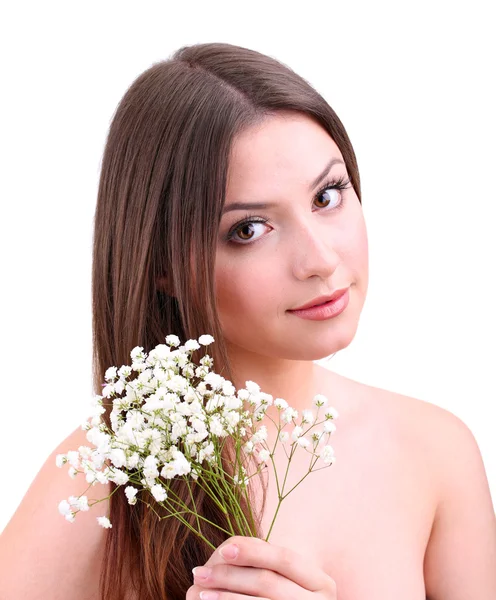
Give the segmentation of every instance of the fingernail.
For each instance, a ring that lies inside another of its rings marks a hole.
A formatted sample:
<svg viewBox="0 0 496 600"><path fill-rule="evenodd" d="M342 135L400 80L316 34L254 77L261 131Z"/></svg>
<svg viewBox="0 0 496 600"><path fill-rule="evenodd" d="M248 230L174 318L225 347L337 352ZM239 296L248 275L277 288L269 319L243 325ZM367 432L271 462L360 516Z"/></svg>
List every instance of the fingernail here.
<svg viewBox="0 0 496 600"><path fill-rule="evenodd" d="M233 544L229 544L219 549L219 552L223 558L230 559L235 559L239 552L239 549L237 545Z"/></svg>
<svg viewBox="0 0 496 600"><path fill-rule="evenodd" d="M202 600L216 600L219 598L219 594L217 592L211 591L201 591L199 595L201 599Z"/></svg>
<svg viewBox="0 0 496 600"><path fill-rule="evenodd" d="M200 566L201 567L196 567L192 569L193 574L195 578L201 579L205 579L211 574L212 570L208 567Z"/></svg>

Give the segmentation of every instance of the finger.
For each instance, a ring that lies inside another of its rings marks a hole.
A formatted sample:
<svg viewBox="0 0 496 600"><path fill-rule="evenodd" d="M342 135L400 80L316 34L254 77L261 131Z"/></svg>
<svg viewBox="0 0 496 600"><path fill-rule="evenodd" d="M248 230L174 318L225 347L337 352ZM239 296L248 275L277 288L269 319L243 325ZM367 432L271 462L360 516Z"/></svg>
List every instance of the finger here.
<svg viewBox="0 0 496 600"><path fill-rule="evenodd" d="M205 566L212 566L218 564L225 564L230 561L226 560L220 553L220 549L227 545L232 544L237 544L238 540L243 539L247 539L251 540L256 544L263 544L268 543L259 538L246 536L232 536L219 545L216 549L205 564Z"/></svg>
<svg viewBox="0 0 496 600"><path fill-rule="evenodd" d="M188 589L185 600L197 600L201 598L201 600L216 600L213 598L209 598L207 594L217 594L217 600L271 600L266 597L258 597L242 594L235 593L225 590L207 590L198 585L194 585ZM199 596L202 592L202 597Z"/></svg>
<svg viewBox="0 0 496 600"><path fill-rule="evenodd" d="M202 567L194 571L194 584L210 590L228 590L233 593L242 594L248 597L262 598L270 590L272 599L298 598L300 600L310 599L313 595L309 590L304 590L288 579L273 571L265 569L237 566L225 564L219 564L212 567Z"/></svg>
<svg viewBox="0 0 496 600"><path fill-rule="evenodd" d="M288 548L274 545L259 539L242 536L236 536L229 539L216 549L213 555L220 555L220 549L233 544L238 547L239 551L237 556L231 559L221 556L212 556L212 564L209 560L205 565L218 564L222 562L233 565L254 567L274 571L305 589L312 591L319 591L328 587L330 578L323 570L307 560L300 554Z"/></svg>

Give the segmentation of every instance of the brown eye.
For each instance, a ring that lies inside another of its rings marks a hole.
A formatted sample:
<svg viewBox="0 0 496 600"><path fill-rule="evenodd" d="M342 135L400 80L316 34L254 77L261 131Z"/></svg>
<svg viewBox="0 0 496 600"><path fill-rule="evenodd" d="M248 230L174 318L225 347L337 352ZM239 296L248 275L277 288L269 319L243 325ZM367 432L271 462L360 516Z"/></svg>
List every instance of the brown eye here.
<svg viewBox="0 0 496 600"><path fill-rule="evenodd" d="M244 240L248 240L252 238L252 234L251 236L248 231L251 229L251 233L253 234L253 224L251 223L246 223L243 225L237 230L237 234L239 238ZM249 237L245 237L245 233L247 236Z"/></svg>
<svg viewBox="0 0 496 600"><path fill-rule="evenodd" d="M325 199L321 202L323 202L324 206L320 206L317 208L325 208L334 200L333 196L337 197L341 196L338 190L334 188L329 188L315 196L315 201L320 201L321 197Z"/></svg>
<svg viewBox="0 0 496 600"><path fill-rule="evenodd" d="M226 236L226 241L231 241L240 245L253 239L258 239L252 235L256 233L256 229L253 229L258 225L262 225L268 222L268 218L265 218L253 215L248 215L244 220L236 224Z"/></svg>

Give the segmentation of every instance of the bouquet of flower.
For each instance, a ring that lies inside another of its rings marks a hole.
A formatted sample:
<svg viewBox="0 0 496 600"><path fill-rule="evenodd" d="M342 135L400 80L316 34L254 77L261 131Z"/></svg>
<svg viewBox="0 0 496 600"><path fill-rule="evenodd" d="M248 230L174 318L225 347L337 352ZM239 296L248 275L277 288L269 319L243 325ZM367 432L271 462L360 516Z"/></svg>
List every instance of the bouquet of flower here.
<svg viewBox="0 0 496 600"><path fill-rule="evenodd" d="M70 465L69 474L72 478L83 472L90 486L111 481L118 485L111 495L121 486L126 486L124 491L130 506L142 501L154 508L141 497L146 489L167 512L167 517L176 517L214 549L213 545L201 533L201 520L207 520L195 512L192 485L200 485L224 512L232 515L245 535L254 536L253 529L240 507L239 494L246 494L249 481L271 462L274 469L279 501L265 541L268 541L281 502L311 472L319 458L328 468L335 460L333 448L326 443L336 427L333 422L339 415L322 393L314 396L312 409L302 410L302 417L282 399L263 393L254 381L245 381L246 388L236 391L232 383L211 370L214 361L207 353L197 365L190 361L190 353L215 341L211 335L201 335L198 340L190 339L182 347L177 336L168 334L165 344L160 344L146 354L139 345L131 351L132 366L111 367L106 370L102 394L94 396L91 417L82 426L88 440L94 447L84 446L56 457L57 466ZM310 466L307 474L288 492L280 485L274 461L275 450L279 442L285 451L289 465L296 450L300 448L310 454ZM59 512L71 523L78 511L86 511L102 499L90 504L85 494L60 501ZM231 475L226 472L221 458L223 446L229 435L233 440L236 452ZM171 490L171 479L184 478L191 493L191 507ZM267 417L278 427L273 447L269 449L267 427L261 423ZM105 412L104 399L112 400L111 429L102 421L101 415ZM256 472L250 475L246 467L249 457L255 457L258 464ZM272 404L278 409L278 424L265 413ZM96 518L101 526L108 528L113 526L105 515ZM186 517L189 513L195 515L196 527ZM310 435L310 431L319 425L323 427ZM130 381L133 371L139 375ZM321 409L324 417L318 420Z"/></svg>

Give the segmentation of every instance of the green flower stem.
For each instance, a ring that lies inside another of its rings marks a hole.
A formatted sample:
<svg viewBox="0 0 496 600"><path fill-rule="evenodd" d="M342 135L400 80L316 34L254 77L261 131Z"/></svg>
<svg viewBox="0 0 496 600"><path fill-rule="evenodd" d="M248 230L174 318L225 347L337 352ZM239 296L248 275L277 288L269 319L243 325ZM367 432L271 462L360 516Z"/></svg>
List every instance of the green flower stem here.
<svg viewBox="0 0 496 600"><path fill-rule="evenodd" d="M195 530L193 526L186 520L181 517L179 512L172 515L177 518L186 526L205 542L205 543L215 551L216 547L206 538L199 531ZM162 518L155 510L152 505L143 501L149 508L151 508L160 520L162 520Z"/></svg>
<svg viewBox="0 0 496 600"><path fill-rule="evenodd" d="M175 516L179 514L193 514L200 519L208 523L214 527L220 530L229 535L230 535L230 532L203 516L193 512L187 506L186 509L180 513L176 512L161 518L168 518L171 516ZM173 500L169 500L171 503L177 501ZM141 502L145 502L144 501L140 499ZM181 502L176 502L179 504Z"/></svg>
<svg viewBox="0 0 496 600"><path fill-rule="evenodd" d="M211 476L208 480L216 490L220 498L226 501L226 495L221 487L217 481L221 478L211 469L208 470L202 467L203 472ZM231 505L227 508L222 504L224 513L228 515L228 520L229 526L231 530L231 535L235 536L235 531L232 526L232 524L229 517L230 513L230 508L232 509Z"/></svg>
<svg viewBox="0 0 496 600"><path fill-rule="evenodd" d="M264 541L268 541L271 532L275 522L278 513L282 502L285 496L283 496L284 490L285 485L289 469L290 464L295 451L295 441L291 447L291 451L286 470L283 483L282 485L282 489L280 489L278 484L278 504L274 515L267 535ZM277 473L274 464L274 471L276 475L276 481L277 479Z"/></svg>
<svg viewBox="0 0 496 600"><path fill-rule="evenodd" d="M217 463L213 463L217 479L221 482L223 489L226 493L226 498L230 504L231 510L234 515L235 521L239 528L246 534L246 532L250 532L250 527L244 513L240 508L238 500L233 493L231 488L232 484L227 482L225 478L225 473L222 467L222 464ZM216 458L220 459L220 453Z"/></svg>
<svg viewBox="0 0 496 600"><path fill-rule="evenodd" d="M246 487L242 488L242 492L245 497L246 504L248 508L250 521L251 521L250 530L253 534L256 530L256 525L254 517L252 510L249 494ZM239 437L236 437L236 463L238 467L238 472L241 472L241 467L245 468L241 460L241 452L240 454L241 446L241 441Z"/></svg>

